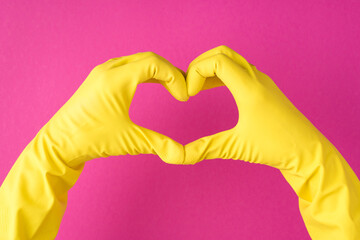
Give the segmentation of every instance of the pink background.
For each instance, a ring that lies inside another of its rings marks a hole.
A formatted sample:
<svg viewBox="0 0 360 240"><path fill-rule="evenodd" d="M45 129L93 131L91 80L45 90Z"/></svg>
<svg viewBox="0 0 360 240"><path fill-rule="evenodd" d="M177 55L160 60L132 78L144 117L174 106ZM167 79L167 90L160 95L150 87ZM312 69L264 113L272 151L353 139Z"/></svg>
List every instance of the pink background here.
<svg viewBox="0 0 360 240"><path fill-rule="evenodd" d="M360 120L359 41L360 3L356 1L166 1L11 1L0 2L0 119L0 135L1 157L0 177L1 183L21 152L40 129L67 100L81 84L93 67L109 59L142 51L155 51L185 71L192 58L211 48L223 44L232 48L272 78L289 98L340 151L358 176L360 172L359 124ZM68 207L62 222L57 239L173 239L310 239L297 206L297 197L277 169L231 160L204 161L194 166L175 166L164 163L155 155L111 157L89 162L76 185L69 193ZM235 101L225 87L205 91L185 103L176 101L165 89L155 84L143 84L136 93L130 115L135 122L169 136L184 144L203 136L231 128L237 122Z"/></svg>

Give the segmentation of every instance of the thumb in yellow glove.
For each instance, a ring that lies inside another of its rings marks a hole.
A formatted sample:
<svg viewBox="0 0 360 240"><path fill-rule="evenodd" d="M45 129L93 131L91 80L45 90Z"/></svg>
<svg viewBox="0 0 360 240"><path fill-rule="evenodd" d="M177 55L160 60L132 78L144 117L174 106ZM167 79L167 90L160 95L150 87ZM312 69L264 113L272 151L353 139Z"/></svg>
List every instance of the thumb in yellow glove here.
<svg viewBox="0 0 360 240"><path fill-rule="evenodd" d="M128 56L112 59L94 68L87 78L75 93L39 132L23 151L7 176L0 189L0 239L54 239L56 235L66 207L68 190L75 184L84 166L85 161L100 157L106 157L112 155L139 154L157 154L167 163L182 163L184 159L184 149L182 145L165 136L134 124L129 118L128 111L138 84L145 82L160 82L177 100L184 101L188 99L185 80L182 72L163 58L151 52L144 52Z"/></svg>
<svg viewBox="0 0 360 240"><path fill-rule="evenodd" d="M286 97L269 77L250 64L241 56L231 49L225 46L220 46L204 53L191 62L188 68L186 79L189 96L195 96L200 90L210 88L225 84L232 94L238 107L239 117L237 125L232 129L199 139L185 146L185 163L193 164L202 160L219 158L228 159L239 159L254 163L265 164L279 169L298 196L300 210L309 233L313 239L360 239L360 183L355 174L345 160L332 144L307 120Z"/></svg>

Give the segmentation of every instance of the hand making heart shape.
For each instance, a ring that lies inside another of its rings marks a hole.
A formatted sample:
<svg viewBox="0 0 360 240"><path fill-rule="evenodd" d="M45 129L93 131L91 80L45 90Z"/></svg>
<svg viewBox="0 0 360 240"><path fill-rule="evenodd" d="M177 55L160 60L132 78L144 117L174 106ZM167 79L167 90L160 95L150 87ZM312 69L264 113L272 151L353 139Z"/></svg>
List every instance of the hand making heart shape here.
<svg viewBox="0 0 360 240"><path fill-rule="evenodd" d="M0 222L11 224L4 231L0 231L0 239L14 239L21 234L22 238L33 239L54 239L66 206L68 190L73 186L79 177L86 161L96 158L114 155L137 154L156 154L165 162L175 164L194 164L204 159L237 159L255 163L265 164L279 169L298 196L300 211L310 234L315 239L358 239L356 222L360 221L360 206L358 202L360 191L359 182L355 174L345 160L332 144L306 119L286 97L269 77L250 64L240 55L226 46L220 46L204 53L191 62L186 73L175 67L162 57L150 52L143 52L110 60L94 68L84 82L74 94L38 133L21 154L6 178L0 190L0 212L5 208L6 214L0 216ZM224 85L229 89L237 104L239 115L238 123L232 129L201 138L184 146L168 137L137 125L130 120L129 108L138 84L145 82L160 82L177 100L184 101L202 90Z"/></svg>

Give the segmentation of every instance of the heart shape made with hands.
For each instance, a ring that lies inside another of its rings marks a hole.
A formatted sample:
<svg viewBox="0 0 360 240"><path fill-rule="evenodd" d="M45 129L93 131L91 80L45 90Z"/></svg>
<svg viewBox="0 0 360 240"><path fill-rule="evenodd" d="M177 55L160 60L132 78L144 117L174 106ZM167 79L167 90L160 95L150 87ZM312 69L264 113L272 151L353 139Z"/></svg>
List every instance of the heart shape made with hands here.
<svg viewBox="0 0 360 240"><path fill-rule="evenodd" d="M186 81L186 91L189 96L194 96L200 91L230 84L230 88L236 86L231 81L224 71L225 70L235 70L234 65L240 70L237 74L241 74L238 76L247 79L254 78L255 76L254 70L257 70L254 66L250 64L242 57L226 46L221 46L204 53L191 62L186 73L179 69ZM211 138L221 138L222 135L226 136L223 141L227 141L230 135L235 128L232 129L201 138L191 143L184 146L179 143L179 147L184 147L183 156L181 156L182 151L176 151L181 154L177 156L172 153L165 154L157 153L165 162L176 164L193 164L200 161L205 158L217 158L220 156L227 157L227 156L219 152L208 153L208 149L206 149L209 145L208 141L212 141ZM171 88L161 80L151 79L144 82L151 82L160 83L176 98L181 101L188 99L179 99L181 95L177 91L176 89ZM223 64L227 65L232 64L229 69L220 69ZM220 79L219 76L229 79L228 81ZM168 158L169 154L176 157ZM235 92L230 90L234 97ZM197 145L203 145L202 149ZM197 156L192 152L197 152Z"/></svg>
<svg viewBox="0 0 360 240"><path fill-rule="evenodd" d="M64 106L52 118L43 131L53 139L59 139L57 145L67 147L65 159L69 159L69 166L76 166L94 158L122 155L151 154L156 154L165 162L173 164L194 164L204 159L237 159L269 165L284 169L289 168L289 160L298 149L298 145L308 145L314 138L319 138L321 134L292 104L269 77L247 61L240 55L226 46L219 46L204 53L193 60L189 65L186 73L174 66L162 57L150 52L141 52L133 55L112 59L94 68L80 87ZM233 97L238 109L238 120L236 125L231 129L200 138L185 145L180 144L169 137L138 125L131 121L129 114L130 106L138 85L145 82L154 82L162 84L178 101L186 101L191 97L203 90L225 85Z"/></svg>

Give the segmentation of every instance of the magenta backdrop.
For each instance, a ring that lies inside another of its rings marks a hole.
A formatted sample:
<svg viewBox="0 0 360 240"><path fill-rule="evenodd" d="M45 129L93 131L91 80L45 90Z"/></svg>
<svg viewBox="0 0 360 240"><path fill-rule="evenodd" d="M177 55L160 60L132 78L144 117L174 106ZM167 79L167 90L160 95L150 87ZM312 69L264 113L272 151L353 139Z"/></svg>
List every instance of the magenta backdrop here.
<svg viewBox="0 0 360 240"><path fill-rule="evenodd" d="M1 161L0 176L1 183L21 152L41 128L77 89L93 67L109 59L142 51L154 51L185 71L192 58L211 48L224 44L234 49L272 78L289 98L340 151L358 176L360 172L359 124L360 120L359 107L360 97L359 38L360 6L358 1L192 1L11 1L0 2L0 100L1 123L0 128ZM68 206L61 225L57 239L154 239L158 240L209 239L310 239L298 209L297 197L279 172L273 168L231 160L208 160L193 166L176 166L163 163L156 155L109 157L88 162L77 184L70 190ZM184 144L203 136L231 128L237 122L237 110L233 98L225 87L205 91L185 103L177 101L158 84L144 84L138 87L131 109L131 118L137 123L167 135Z"/></svg>

